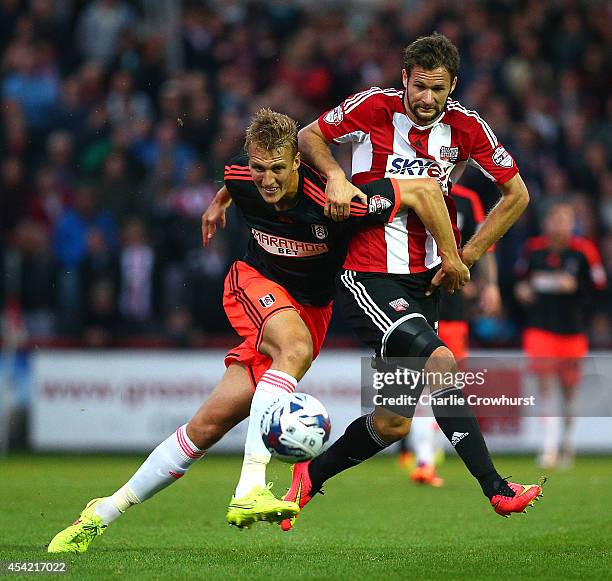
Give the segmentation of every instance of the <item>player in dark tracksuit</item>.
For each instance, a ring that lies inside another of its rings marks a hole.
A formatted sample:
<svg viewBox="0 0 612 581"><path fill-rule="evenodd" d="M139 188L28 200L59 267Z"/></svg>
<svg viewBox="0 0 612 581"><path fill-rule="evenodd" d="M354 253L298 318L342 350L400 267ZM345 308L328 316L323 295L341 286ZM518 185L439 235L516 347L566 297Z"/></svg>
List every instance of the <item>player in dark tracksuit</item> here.
<svg viewBox="0 0 612 581"><path fill-rule="evenodd" d="M542 433L539 463L544 467L555 467L558 461L567 468L572 464L574 455L574 440L573 436L575 391L581 376L581 362L588 350L588 341L586 333L588 303L592 301L596 292L606 287L606 277L598 250L590 240L573 235L575 221L574 210L569 203L554 203L545 215L543 236L528 239L516 268L517 277L521 279L515 290L517 298L526 308L527 322L523 337L524 350L531 360L531 369L537 375L541 402L547 417L542 417ZM559 414L564 418L560 430L557 422L559 413L554 410L553 399L556 379L560 384L564 409Z"/></svg>

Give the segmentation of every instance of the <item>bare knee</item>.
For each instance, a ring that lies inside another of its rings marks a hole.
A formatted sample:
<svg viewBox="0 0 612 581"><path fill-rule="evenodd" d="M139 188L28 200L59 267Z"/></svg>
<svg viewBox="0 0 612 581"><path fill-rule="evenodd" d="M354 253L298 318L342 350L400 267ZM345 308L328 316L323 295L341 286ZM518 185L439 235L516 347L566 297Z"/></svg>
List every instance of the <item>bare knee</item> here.
<svg viewBox="0 0 612 581"><path fill-rule="evenodd" d="M432 392L440 389L449 387L450 374L454 374L458 371L456 361L451 351L446 346L441 346L434 351L428 359L425 368L427 375L429 388Z"/></svg>
<svg viewBox="0 0 612 581"><path fill-rule="evenodd" d="M220 418L211 417L201 418L196 415L187 423L187 434L191 441L199 448L204 450L208 449L221 439L233 426L231 422Z"/></svg>
<svg viewBox="0 0 612 581"><path fill-rule="evenodd" d="M299 380L311 366L313 357L313 345L311 336L307 329L303 329L290 330L283 339L282 344L268 346L268 350L273 362L273 367L291 374Z"/></svg>
<svg viewBox="0 0 612 581"><path fill-rule="evenodd" d="M304 375L311 365L313 356L313 345L312 338L307 326L295 310L290 309L274 314L265 324L262 339L259 345L259 351L273 360L273 368L291 375L299 380Z"/></svg>
<svg viewBox="0 0 612 581"><path fill-rule="evenodd" d="M384 415L375 413L373 417L374 425L377 434L386 442L391 443L399 440L405 437L410 431L411 420L402 416L394 414L384 414Z"/></svg>

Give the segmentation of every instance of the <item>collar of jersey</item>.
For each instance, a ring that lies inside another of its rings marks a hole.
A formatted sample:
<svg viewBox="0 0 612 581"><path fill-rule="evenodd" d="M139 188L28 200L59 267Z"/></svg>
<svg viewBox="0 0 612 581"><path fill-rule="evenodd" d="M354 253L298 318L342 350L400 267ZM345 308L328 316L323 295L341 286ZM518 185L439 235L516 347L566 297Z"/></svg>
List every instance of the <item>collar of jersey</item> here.
<svg viewBox="0 0 612 581"><path fill-rule="evenodd" d="M409 116L404 102L405 96L405 89L402 95L402 104L404 109L404 113L411 124L417 129L422 131L427 130L435 126L442 121L447 111L446 105L440 116L432 123L428 125L424 126L419 125L414 122Z"/></svg>
<svg viewBox="0 0 612 581"><path fill-rule="evenodd" d="M412 125L414 127L419 130L424 131L432 128L441 122L444 117L446 113L446 108L437 119L432 123L428 125L424 126L419 125L414 122L408 115L405 111L405 114Z"/></svg>

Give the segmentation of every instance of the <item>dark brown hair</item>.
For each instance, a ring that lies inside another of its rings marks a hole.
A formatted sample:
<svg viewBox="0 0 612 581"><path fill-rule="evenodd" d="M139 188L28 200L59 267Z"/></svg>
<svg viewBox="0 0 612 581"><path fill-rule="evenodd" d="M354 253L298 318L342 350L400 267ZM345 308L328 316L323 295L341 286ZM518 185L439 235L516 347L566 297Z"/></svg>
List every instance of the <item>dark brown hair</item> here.
<svg viewBox="0 0 612 581"><path fill-rule="evenodd" d="M418 38L404 49L403 60L403 67L406 71L408 77L410 77L411 71L415 66L419 66L428 71L432 70L439 67L444 67L450 74L451 82L457 75L459 67L459 54L455 45L444 35L434 32L432 35Z"/></svg>
<svg viewBox="0 0 612 581"><path fill-rule="evenodd" d="M268 151L275 151L290 148L292 155L297 155L297 125L295 121L286 115L273 111L268 108L262 108L253 116L246 132L245 149L248 149L250 145L254 145Z"/></svg>

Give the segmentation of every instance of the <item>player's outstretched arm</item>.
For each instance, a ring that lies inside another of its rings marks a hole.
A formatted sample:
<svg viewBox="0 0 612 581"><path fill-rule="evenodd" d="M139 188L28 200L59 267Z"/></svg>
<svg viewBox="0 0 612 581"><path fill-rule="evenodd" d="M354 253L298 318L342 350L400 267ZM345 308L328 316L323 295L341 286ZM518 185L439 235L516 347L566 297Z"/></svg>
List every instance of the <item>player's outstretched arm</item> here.
<svg viewBox="0 0 612 581"><path fill-rule="evenodd" d="M202 226L201 224L203 246L207 246L216 233L218 224L222 228L226 228L226 212L232 202L231 194L224 185L217 193L202 216Z"/></svg>
<svg viewBox="0 0 612 581"><path fill-rule="evenodd" d="M469 270L462 261L457 248L449 214L444 199L444 195L435 179L412 179L410 180L398 180L394 183L399 189L401 207L412 209L435 239L442 262L441 270L437 273L432 281L433 286L441 285L450 292L454 292L464 286L470 279Z"/></svg>
<svg viewBox="0 0 612 581"><path fill-rule="evenodd" d="M327 200L324 210L325 216L330 217L335 221L341 221L350 217L350 201L356 197L363 203L367 205L367 196L349 181L340 166L332 155L328 142L319 128L318 121L313 122L298 132L298 148L304 158L315 166L317 170L327 178L326 192Z"/></svg>
<svg viewBox="0 0 612 581"><path fill-rule="evenodd" d="M476 234L467 242L462 251L462 259L469 268L486 252L488 248L500 239L519 218L526 208L529 202L529 194L525 184L520 175L516 175L506 182L498 185L502 196L500 200L491 211Z"/></svg>

